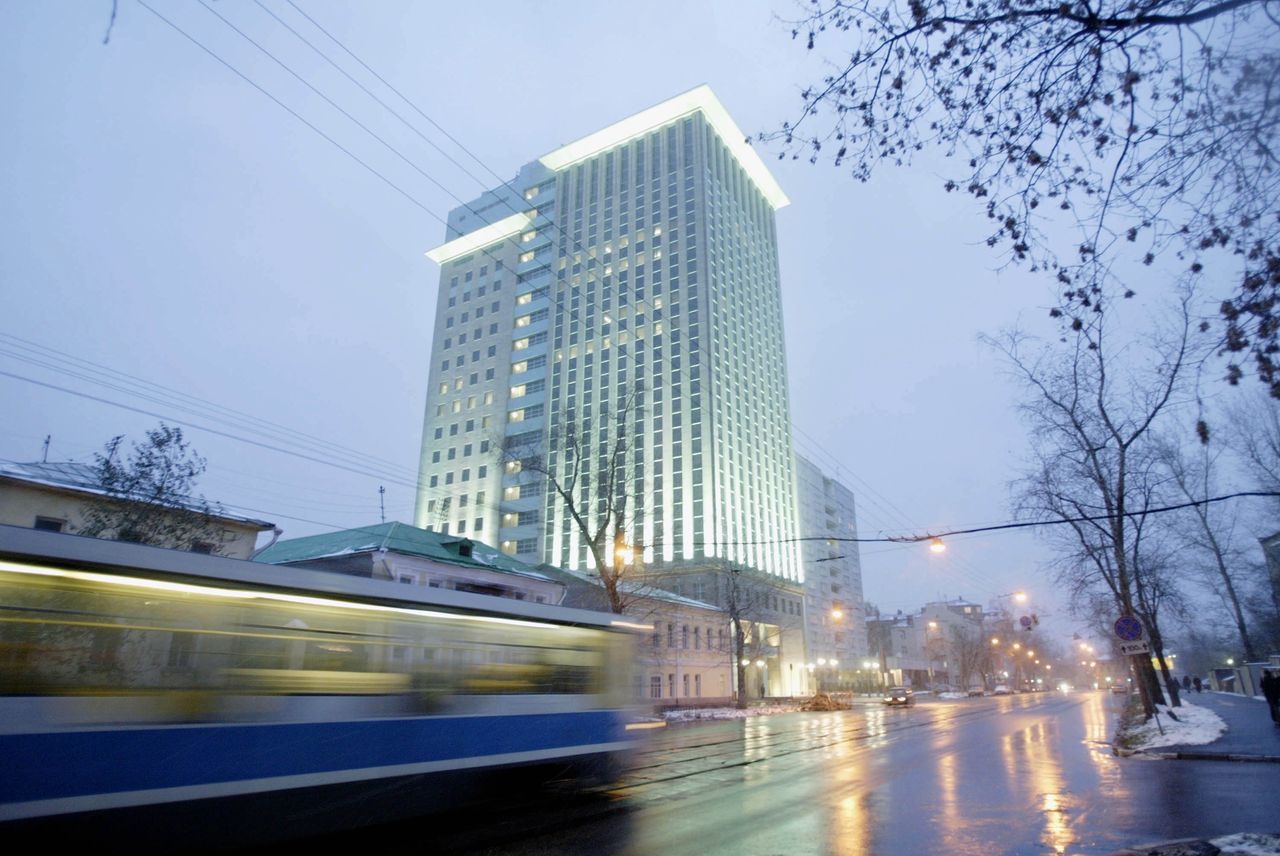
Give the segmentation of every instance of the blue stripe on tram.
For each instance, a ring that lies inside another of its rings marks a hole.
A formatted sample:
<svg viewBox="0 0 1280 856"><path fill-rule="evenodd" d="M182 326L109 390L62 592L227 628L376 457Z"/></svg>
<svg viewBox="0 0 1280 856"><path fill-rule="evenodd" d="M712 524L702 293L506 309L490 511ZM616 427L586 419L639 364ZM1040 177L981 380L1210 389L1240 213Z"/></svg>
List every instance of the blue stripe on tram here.
<svg viewBox="0 0 1280 856"><path fill-rule="evenodd" d="M616 711L570 713L346 721L341 722L226 724L214 726L180 726L0 735L0 804L14 802L332 772L362 768L450 761L511 753L572 748L620 740L623 732Z"/></svg>

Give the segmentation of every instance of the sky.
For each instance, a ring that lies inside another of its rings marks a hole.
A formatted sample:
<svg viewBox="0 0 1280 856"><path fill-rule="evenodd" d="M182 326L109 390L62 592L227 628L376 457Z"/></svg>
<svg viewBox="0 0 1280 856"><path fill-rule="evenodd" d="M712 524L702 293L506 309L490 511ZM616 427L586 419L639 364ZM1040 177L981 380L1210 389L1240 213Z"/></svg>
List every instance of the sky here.
<svg viewBox="0 0 1280 856"><path fill-rule="evenodd" d="M136 0L122 0L106 45L110 1L55 3L29 1L13 4L0 37L0 109L9 129L0 137L0 285L0 460L39 460L48 435L50 460L89 460L114 434L138 439L161 418L179 421L209 466L199 488L232 511L278 523L288 537L379 522L379 486L384 486L386 519L411 521L439 269L422 254L442 241L447 210L553 148L700 84L709 84L745 133L771 130L796 114L804 83L824 73L823 61L790 38L787 3L382 2L295 2L457 141L465 153L356 65L285 0L146 0L189 39ZM792 202L777 213L792 413L798 449L841 477L857 495L862 536L920 534L1011 519L1008 487L1028 451L1012 381L979 336L1014 326L1048 335L1050 290L1041 277L1002 265L986 244L986 216L969 198L942 191L944 163L923 159L910 169L884 169L866 185L830 165L784 160L766 146L762 154ZM955 538L939 557L918 546L862 545L865 597L890 612L957 595L981 602L1023 588L1065 638L1068 619L1043 570L1050 554L1031 534ZM322 48L422 130L413 134L270 16L267 9ZM412 168L218 18L220 14L414 162ZM484 182L470 178L423 136Z"/></svg>

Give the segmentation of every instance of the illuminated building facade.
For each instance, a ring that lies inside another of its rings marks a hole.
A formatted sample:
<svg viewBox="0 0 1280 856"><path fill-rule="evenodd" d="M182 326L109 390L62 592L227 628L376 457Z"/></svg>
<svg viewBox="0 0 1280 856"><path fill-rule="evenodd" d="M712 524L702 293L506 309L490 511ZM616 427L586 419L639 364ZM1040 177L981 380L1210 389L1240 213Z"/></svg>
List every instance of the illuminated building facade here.
<svg viewBox="0 0 1280 856"><path fill-rule="evenodd" d="M782 542L798 533L795 471L787 390L775 212L789 201L710 89L700 87L567 145L523 167L514 180L451 212L446 242L427 254L442 267L420 465L416 525L490 542L520 559L590 571L594 561L562 498L549 491L545 475L501 450L516 450L567 479L570 461L553 439L568 426L599 445L574 487L575 506L597 523L599 476L619 435L627 447L618 472L627 498L623 540L640 547L646 569L739 566L794 585L803 581L799 544Z"/></svg>

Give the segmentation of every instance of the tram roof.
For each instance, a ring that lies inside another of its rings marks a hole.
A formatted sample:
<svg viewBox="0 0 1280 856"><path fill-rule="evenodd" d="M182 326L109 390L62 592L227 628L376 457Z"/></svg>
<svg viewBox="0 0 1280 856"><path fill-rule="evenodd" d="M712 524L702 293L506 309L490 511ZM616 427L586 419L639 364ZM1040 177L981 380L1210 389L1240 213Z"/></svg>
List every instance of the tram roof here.
<svg viewBox="0 0 1280 856"><path fill-rule="evenodd" d="M407 586L388 581L357 578L303 567L271 565L242 560L0 524L0 559L67 569L94 570L147 577L196 579L214 585L230 583L370 602L402 601L474 614L513 617L564 624L594 626L624 630L629 626L614 614L420 586Z"/></svg>

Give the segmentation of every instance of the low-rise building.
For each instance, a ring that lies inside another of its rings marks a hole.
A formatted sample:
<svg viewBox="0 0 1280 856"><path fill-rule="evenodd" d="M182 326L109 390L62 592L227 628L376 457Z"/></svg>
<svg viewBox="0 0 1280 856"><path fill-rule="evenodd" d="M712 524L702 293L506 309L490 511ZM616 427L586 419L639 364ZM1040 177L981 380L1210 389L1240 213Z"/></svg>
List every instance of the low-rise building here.
<svg viewBox="0 0 1280 856"><path fill-rule="evenodd" d="M84 527L88 511L94 505L117 505L130 501L113 498L101 488L96 469L91 465L77 462L31 463L0 463L0 524L76 534ZM272 523L223 513L206 514L201 510L174 506L169 514L199 517L199 526L190 527L195 536L182 539L183 543L160 543L155 546L221 555L232 558L248 559L255 553L260 533L278 531Z"/></svg>
<svg viewBox="0 0 1280 856"><path fill-rule="evenodd" d="M927 603L918 611L910 613L899 611L892 616L871 615L867 620L867 640L871 661L876 662L885 685L959 690L983 684L987 657L983 607L962 598Z"/></svg>
<svg viewBox="0 0 1280 856"><path fill-rule="evenodd" d="M397 522L283 540L262 551L255 559L260 562L301 567L374 579L552 604L561 604L567 586L542 572L486 544L463 537L434 532Z"/></svg>

